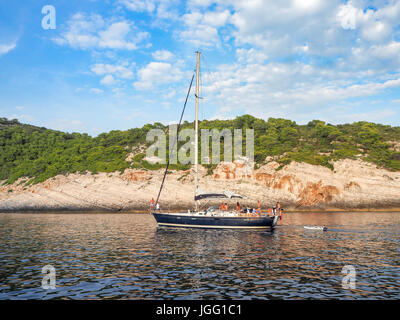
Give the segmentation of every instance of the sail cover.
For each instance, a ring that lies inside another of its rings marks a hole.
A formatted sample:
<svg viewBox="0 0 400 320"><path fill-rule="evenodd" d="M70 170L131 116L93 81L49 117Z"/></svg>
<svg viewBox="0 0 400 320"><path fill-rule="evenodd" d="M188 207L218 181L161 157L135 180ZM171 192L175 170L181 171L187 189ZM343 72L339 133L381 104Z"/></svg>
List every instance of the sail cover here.
<svg viewBox="0 0 400 320"><path fill-rule="evenodd" d="M235 193L230 191L225 190L221 191L206 191L198 190L197 194L196 192L195 201L200 200L208 198L238 198L245 199L246 197Z"/></svg>

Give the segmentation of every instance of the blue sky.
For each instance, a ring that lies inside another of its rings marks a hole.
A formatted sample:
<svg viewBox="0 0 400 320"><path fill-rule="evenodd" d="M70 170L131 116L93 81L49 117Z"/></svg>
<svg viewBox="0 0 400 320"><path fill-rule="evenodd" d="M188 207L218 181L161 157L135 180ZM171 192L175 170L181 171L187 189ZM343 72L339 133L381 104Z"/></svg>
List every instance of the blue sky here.
<svg viewBox="0 0 400 320"><path fill-rule="evenodd" d="M22 1L0 1L0 117L18 118L22 122L70 132L85 132L94 135L115 129L126 129L157 121L167 124L178 120L189 82L195 66L195 51L202 51L202 95L200 119L228 119L246 113L262 118L279 117L290 119L302 124L314 119L319 119L336 124L364 120L400 126L400 1L359 1L287 0L283 1L257 0L191 0L187 1L169 0L47 1L30 0ZM46 5L53 5L56 15L56 29L42 29L42 8ZM185 119L193 120L194 99L189 104Z"/></svg>

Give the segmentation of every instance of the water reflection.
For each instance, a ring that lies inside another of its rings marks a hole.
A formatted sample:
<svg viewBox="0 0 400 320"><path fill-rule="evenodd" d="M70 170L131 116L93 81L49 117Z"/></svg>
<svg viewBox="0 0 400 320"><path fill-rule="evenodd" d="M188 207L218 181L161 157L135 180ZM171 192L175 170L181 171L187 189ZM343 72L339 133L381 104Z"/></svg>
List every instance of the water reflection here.
<svg viewBox="0 0 400 320"><path fill-rule="evenodd" d="M400 213L312 213L286 214L282 224L273 232L266 231L157 228L154 219L148 215L112 214L83 214L0 214L0 299L144 299L153 298L202 299L269 299L340 298L344 299L363 298L399 298L399 279ZM56 289L46 291L41 288L41 268L49 263L56 268ZM357 272L356 290L346 290L341 287L343 265L353 265ZM305 230L303 225L328 225L328 232Z"/></svg>

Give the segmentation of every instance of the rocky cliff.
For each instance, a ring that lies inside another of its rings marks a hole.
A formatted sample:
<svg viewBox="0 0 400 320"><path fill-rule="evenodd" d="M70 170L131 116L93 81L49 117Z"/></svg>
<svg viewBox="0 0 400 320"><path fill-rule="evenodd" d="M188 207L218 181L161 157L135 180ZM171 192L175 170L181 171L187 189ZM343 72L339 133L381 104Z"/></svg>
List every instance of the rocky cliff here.
<svg viewBox="0 0 400 320"><path fill-rule="evenodd" d="M230 190L249 197L241 203L253 206L260 200L265 208L280 201L284 208L291 210L381 209L400 208L400 172L392 172L363 161L346 159L334 163L334 170L319 166L294 162L278 170L279 164L271 161L255 170L242 161L230 163L222 162L210 175L205 168L200 167L200 189L205 190ZM146 210L152 197L156 198L162 178L163 170L153 171L134 169L127 169L124 173L72 174L65 176L60 175L36 185L25 185L22 178L13 184L0 187L0 212L10 211L63 210L111 210L115 211ZM167 175L166 182L160 200L161 208L165 210L187 209L193 207L193 172L189 171L173 171ZM218 204L218 201L203 202L203 206Z"/></svg>

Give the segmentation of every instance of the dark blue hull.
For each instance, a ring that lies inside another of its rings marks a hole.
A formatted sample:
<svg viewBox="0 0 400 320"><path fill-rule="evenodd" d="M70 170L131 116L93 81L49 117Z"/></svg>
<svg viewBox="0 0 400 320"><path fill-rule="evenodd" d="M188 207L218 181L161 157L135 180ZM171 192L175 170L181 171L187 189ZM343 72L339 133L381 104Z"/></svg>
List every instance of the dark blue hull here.
<svg viewBox="0 0 400 320"><path fill-rule="evenodd" d="M202 216L181 215L161 213L152 213L157 222L161 226L184 227L211 228L262 228L272 228L276 225L278 217L261 216L231 217Z"/></svg>

